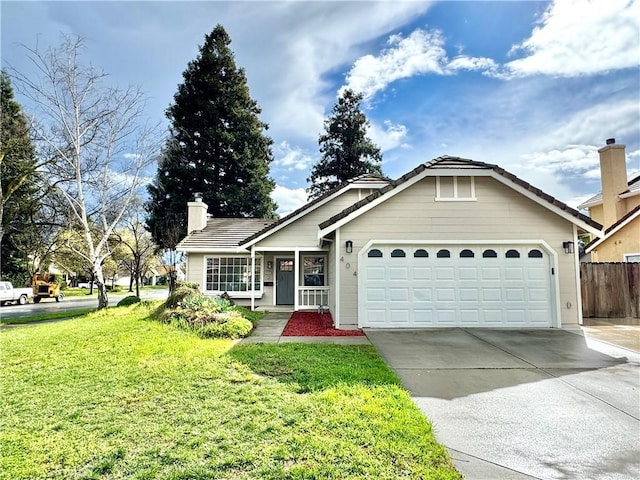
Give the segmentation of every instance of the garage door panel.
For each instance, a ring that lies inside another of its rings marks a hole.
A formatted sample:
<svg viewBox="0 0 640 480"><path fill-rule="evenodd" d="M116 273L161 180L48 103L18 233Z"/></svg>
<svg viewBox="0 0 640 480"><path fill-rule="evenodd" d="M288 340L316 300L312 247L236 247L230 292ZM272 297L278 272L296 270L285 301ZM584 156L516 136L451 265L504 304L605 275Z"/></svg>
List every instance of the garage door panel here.
<svg viewBox="0 0 640 480"><path fill-rule="evenodd" d="M458 269L459 275L459 281L476 281L478 277L478 269L475 267L461 267Z"/></svg>
<svg viewBox="0 0 640 480"><path fill-rule="evenodd" d="M409 279L409 267L390 267L389 270L389 280L396 280L405 281Z"/></svg>
<svg viewBox="0 0 640 480"><path fill-rule="evenodd" d="M419 288L413 287L413 298L415 302L432 302L432 292L431 288Z"/></svg>
<svg viewBox="0 0 640 480"><path fill-rule="evenodd" d="M389 288L389 301L392 302L405 302L405 303L409 301L409 287L403 288Z"/></svg>
<svg viewBox="0 0 640 480"><path fill-rule="evenodd" d="M366 297L368 302L378 302L376 301L382 302L386 301L386 288L367 288L366 293Z"/></svg>
<svg viewBox="0 0 640 480"><path fill-rule="evenodd" d="M378 245L374 247L382 252L382 257L365 258L358 270L365 293L362 299L361 325L377 327L446 326L494 327L507 326L552 326L552 281L549 256L528 258L528 252L541 249L535 245L471 246ZM438 258L437 252L448 249L450 257ZM401 250L406 253L407 257L391 256L391 252ZM422 253L417 257L412 256L418 249Z"/></svg>
<svg viewBox="0 0 640 480"><path fill-rule="evenodd" d="M455 301L455 288L436 288L436 302L451 302Z"/></svg>
<svg viewBox="0 0 640 480"><path fill-rule="evenodd" d="M455 271L453 267L437 267L435 270L435 280L440 281L451 281L455 279Z"/></svg>
<svg viewBox="0 0 640 480"><path fill-rule="evenodd" d="M478 302L479 297L477 288L459 288L459 302Z"/></svg>
<svg viewBox="0 0 640 480"><path fill-rule="evenodd" d="M425 267L413 267L412 272L413 270L413 279L416 280L431 280L432 277L431 268Z"/></svg>
<svg viewBox="0 0 640 480"><path fill-rule="evenodd" d="M386 276L386 268L381 266L377 267L372 267L370 266L366 268L366 276L369 281L373 281L377 280L384 281Z"/></svg>

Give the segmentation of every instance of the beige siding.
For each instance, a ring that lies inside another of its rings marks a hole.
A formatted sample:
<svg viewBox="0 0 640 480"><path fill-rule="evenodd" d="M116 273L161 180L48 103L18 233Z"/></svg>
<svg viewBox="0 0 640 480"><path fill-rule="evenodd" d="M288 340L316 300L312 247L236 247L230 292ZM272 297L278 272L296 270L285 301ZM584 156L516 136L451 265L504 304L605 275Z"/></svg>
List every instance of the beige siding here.
<svg viewBox="0 0 640 480"><path fill-rule="evenodd" d="M344 193L328 203L319 207L293 223L284 227L263 240L256 244L256 248L267 247L298 247L301 249L309 248L313 249L318 247L318 225L356 202L360 197L357 190L352 190Z"/></svg>
<svg viewBox="0 0 640 480"><path fill-rule="evenodd" d="M615 234L609 238L592 251L592 262L623 262L625 254L640 254L640 217L634 221L627 225Z"/></svg>
<svg viewBox="0 0 640 480"><path fill-rule="evenodd" d="M200 290L204 292L205 284L205 258L211 256L222 256L233 257L242 255L222 254L211 254L189 253L187 257L187 268L186 281L196 283L200 286ZM268 286L264 286L264 282L269 282L273 275L273 270L269 271L267 268L267 260L273 260L273 256L271 253L268 259L265 255L263 266L263 293L261 297L256 297L255 302L256 307L265 306L273 306L273 287ZM234 302L240 305L246 306L250 306L251 302L251 298L234 298Z"/></svg>
<svg viewBox="0 0 640 480"><path fill-rule="evenodd" d="M342 242L350 239L354 244L354 252L349 255L345 254L345 262L341 264L340 323L342 329L357 325L358 312L357 281L357 254L370 239L411 241L448 240L545 240L557 253L559 272L559 300L562 325L576 324L578 320L576 276L574 255L564 254L561 242L573 239L573 227L571 223L495 180L487 177L476 177L475 184L477 201L463 202L435 201L435 178L426 178L342 227L340 233Z"/></svg>

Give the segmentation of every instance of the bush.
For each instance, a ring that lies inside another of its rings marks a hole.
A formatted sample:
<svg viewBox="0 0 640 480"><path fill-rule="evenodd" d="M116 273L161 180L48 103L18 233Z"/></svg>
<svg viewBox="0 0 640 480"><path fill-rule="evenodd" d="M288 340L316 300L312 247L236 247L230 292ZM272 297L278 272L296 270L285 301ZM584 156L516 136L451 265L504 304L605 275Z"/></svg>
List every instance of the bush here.
<svg viewBox="0 0 640 480"><path fill-rule="evenodd" d="M118 307L132 305L140 302L141 301L139 297L135 296L131 295L133 296L128 296L119 301L117 304Z"/></svg>
<svg viewBox="0 0 640 480"><path fill-rule="evenodd" d="M208 297L198 290L198 284L192 284L182 283L156 311L155 317L164 322L192 331L205 338L217 337L230 338L234 339L247 336L253 328L253 321L243 317L243 309L233 306L232 302L222 297Z"/></svg>

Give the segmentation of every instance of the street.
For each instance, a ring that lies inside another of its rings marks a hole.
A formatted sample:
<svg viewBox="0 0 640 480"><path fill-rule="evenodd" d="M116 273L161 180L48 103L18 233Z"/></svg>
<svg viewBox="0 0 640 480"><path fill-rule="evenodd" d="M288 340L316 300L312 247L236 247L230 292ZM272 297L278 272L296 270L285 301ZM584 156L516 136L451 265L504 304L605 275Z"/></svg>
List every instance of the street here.
<svg viewBox="0 0 640 480"><path fill-rule="evenodd" d="M85 297L69 297L60 302L56 302L55 299L44 299L38 304L34 304L32 298L27 305L5 305L0 308L0 319L28 317L46 313L67 312L77 310L97 307L97 295L87 296ZM168 296L168 289L146 289L141 291L141 300L164 299ZM122 299L132 294L129 292L109 294L109 306L115 306Z"/></svg>

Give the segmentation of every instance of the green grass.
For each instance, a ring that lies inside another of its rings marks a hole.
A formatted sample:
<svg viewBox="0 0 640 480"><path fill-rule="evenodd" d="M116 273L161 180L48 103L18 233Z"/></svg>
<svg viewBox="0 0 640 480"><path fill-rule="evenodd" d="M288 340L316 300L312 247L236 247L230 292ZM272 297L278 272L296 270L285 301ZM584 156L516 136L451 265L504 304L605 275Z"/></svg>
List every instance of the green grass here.
<svg viewBox="0 0 640 480"><path fill-rule="evenodd" d="M264 345L240 344L227 340L200 339L196 335L147 319L152 306L146 304L92 313L76 320L1 331L3 372L0 408L0 478L7 479L276 479L382 479L459 478L443 447L435 442L430 426L372 347L307 344Z"/></svg>
<svg viewBox="0 0 640 480"><path fill-rule="evenodd" d="M0 325L15 325L29 323L33 323L51 320L72 318L85 315L97 309L93 308L86 308L72 311L60 312L51 312L24 317L12 318L0 318Z"/></svg>

